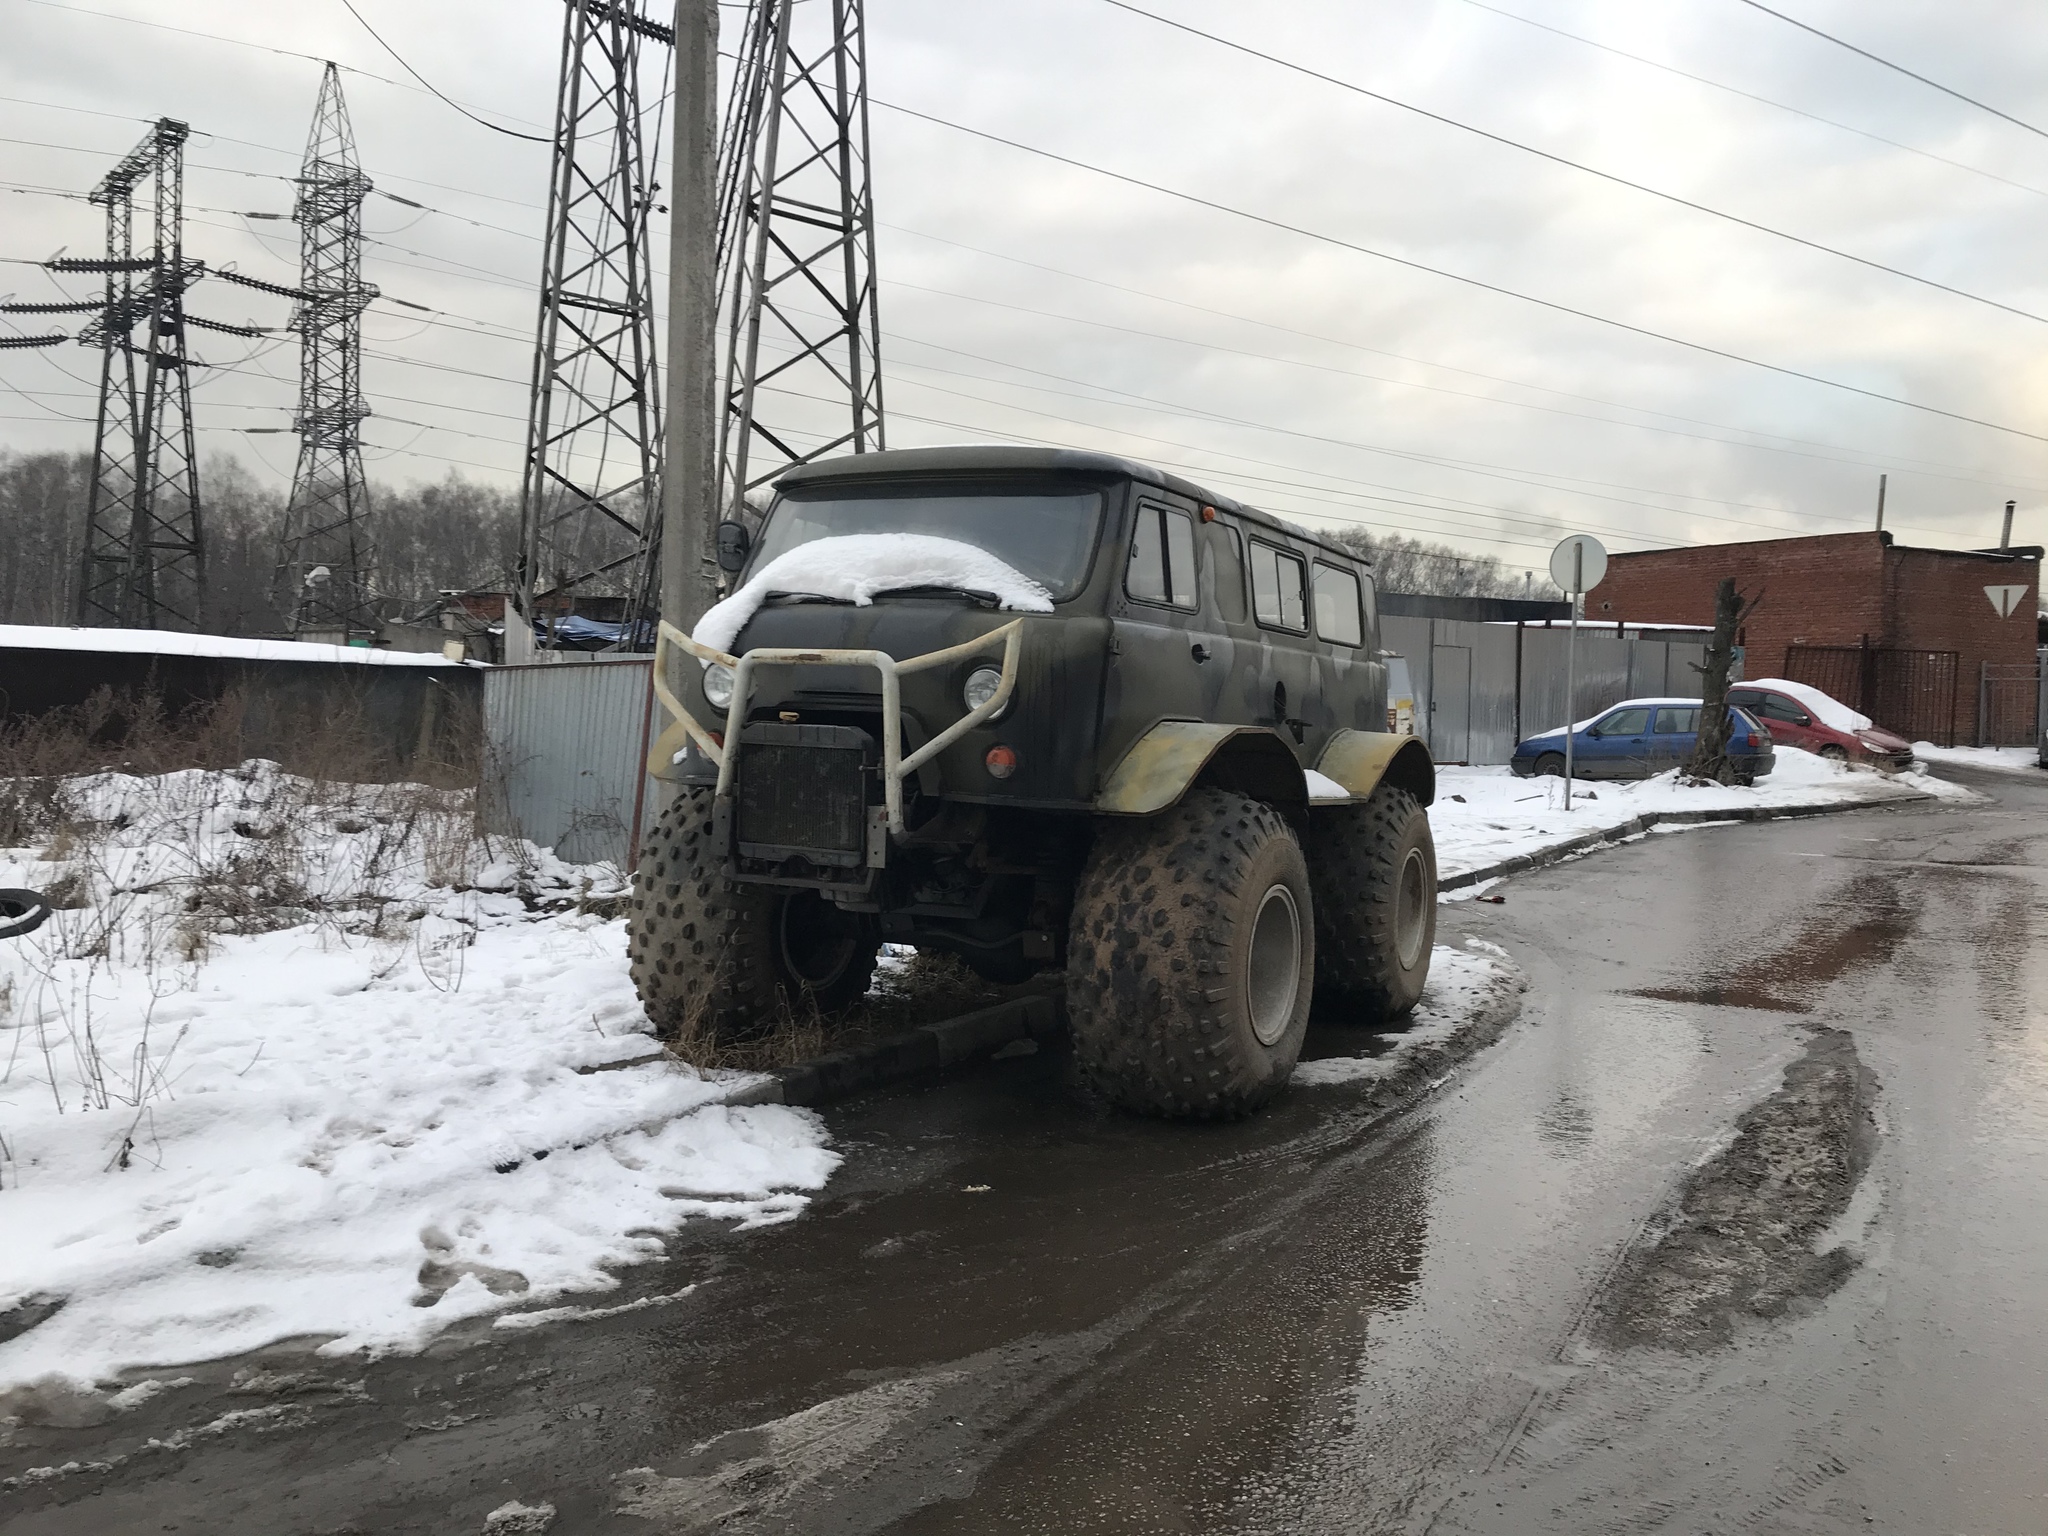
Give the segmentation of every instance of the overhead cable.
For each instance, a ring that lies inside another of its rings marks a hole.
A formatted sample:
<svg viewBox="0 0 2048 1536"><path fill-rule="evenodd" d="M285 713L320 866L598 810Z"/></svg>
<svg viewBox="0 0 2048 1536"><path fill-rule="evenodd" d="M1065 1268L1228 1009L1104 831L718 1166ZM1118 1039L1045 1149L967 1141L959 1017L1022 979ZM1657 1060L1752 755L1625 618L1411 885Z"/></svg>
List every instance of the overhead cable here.
<svg viewBox="0 0 2048 1536"><path fill-rule="evenodd" d="M1517 290L1238 207L886 101L872 96L871 105L1012 149L1267 227L1636 335L1818 385L2037 442L2048 443L2048 435L1957 412L1752 357Z"/></svg>
<svg viewBox="0 0 2048 1536"><path fill-rule="evenodd" d="M1101 0L1105 4L1299 74L1646 195L1873 270L2046 325L2046 316L1753 220L1628 178L1416 105L1143 8L1124 0Z"/></svg>
<svg viewBox="0 0 2048 1536"><path fill-rule="evenodd" d="M352 0L342 0L343 5L379 45L426 90L469 120L490 130L512 138L536 143L553 145L553 138L525 133L490 122L447 96L417 71L386 41L357 9Z"/></svg>
<svg viewBox="0 0 2048 1536"><path fill-rule="evenodd" d="M2048 131L1858 46L1754 0L1739 0L1751 7L1799 29L2005 121L2035 135L2048 138Z"/></svg>

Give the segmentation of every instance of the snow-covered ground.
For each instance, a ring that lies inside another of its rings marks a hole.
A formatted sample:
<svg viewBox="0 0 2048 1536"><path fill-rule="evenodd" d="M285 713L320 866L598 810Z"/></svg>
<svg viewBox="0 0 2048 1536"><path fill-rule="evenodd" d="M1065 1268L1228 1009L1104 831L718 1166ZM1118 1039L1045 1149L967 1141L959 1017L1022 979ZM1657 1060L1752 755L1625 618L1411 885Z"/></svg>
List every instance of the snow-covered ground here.
<svg viewBox="0 0 2048 1536"><path fill-rule="evenodd" d="M1803 750L1780 748L1773 772L1752 787L1682 784L1675 770L1647 780L1575 781L1570 812L1565 811L1562 779L1516 777L1505 767L1447 767L1439 769L1436 799L1430 814L1441 876L1447 878L1556 846L1593 831L1622 828L1640 814L1682 811L1726 811L1754 807L1877 804L1926 796L1970 800L1975 792L1920 771L1889 775L1830 762Z"/></svg>
<svg viewBox="0 0 2048 1536"><path fill-rule="evenodd" d="M240 772L72 780L73 812L87 829L48 850L0 850L0 883L66 891L78 904L0 952L0 1337L59 1302L58 1311L0 1345L0 1415L7 1389L54 1374L90 1383L127 1368L218 1356L298 1335L331 1336L328 1350L413 1348L461 1317L617 1285L607 1267L659 1254L657 1234L706 1216L759 1224L793 1218L838 1163L818 1116L799 1108L714 1104L729 1088L655 1054L626 972L623 922L586 909L618 891L616 871L566 866L527 844L474 838L463 799L412 786L319 790L261 764Z"/></svg>
<svg viewBox="0 0 2048 1536"><path fill-rule="evenodd" d="M1975 747L1945 748L1923 741L1912 744L1916 758L1931 763L2006 771L2041 773L2039 749L2033 747Z"/></svg>
<svg viewBox="0 0 2048 1536"><path fill-rule="evenodd" d="M661 1254L660 1235L694 1219L778 1222L797 1216L839 1163L820 1116L784 1106L727 1106L736 1075L702 1076L655 1051L628 979L616 870L566 865L529 844L477 837L466 797L413 786L318 785L257 763L240 770L66 780L60 816L22 848L0 848L0 884L50 890L63 906L38 933L0 944L0 1417L10 1391L52 1376L83 1385L304 1336L333 1352L416 1348L455 1321L497 1311L502 1324L602 1313L618 1267ZM1788 750L1758 788L1681 788L1673 778L1583 787L1566 814L1557 781L1515 779L1504 769L1444 769L1432 821L1446 875L1624 824L1643 811L1856 802L1971 792L1920 774L1887 778ZM1386 1077L1451 1039L1515 974L1496 951L1440 948L1422 1010L1385 1055L1302 1066L1303 1085Z"/></svg>
<svg viewBox="0 0 2048 1536"><path fill-rule="evenodd" d="M1520 972L1500 947L1472 938L1464 947L1437 945L1432 952L1429 976L1420 1002L1402 1030L1377 1037L1386 1047L1380 1054L1361 1057L1338 1056L1304 1061L1297 1065L1291 1082L1297 1086L1314 1087L1382 1080L1398 1075L1422 1052L1449 1045L1499 998L1524 986Z"/></svg>

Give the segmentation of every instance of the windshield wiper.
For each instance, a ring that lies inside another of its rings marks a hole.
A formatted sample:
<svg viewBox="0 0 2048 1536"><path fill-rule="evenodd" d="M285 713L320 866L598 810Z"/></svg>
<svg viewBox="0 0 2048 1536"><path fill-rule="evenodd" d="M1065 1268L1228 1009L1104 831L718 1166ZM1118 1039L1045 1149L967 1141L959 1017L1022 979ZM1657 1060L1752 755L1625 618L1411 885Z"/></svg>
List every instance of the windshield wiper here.
<svg viewBox="0 0 2048 1536"><path fill-rule="evenodd" d="M984 590L941 584L915 584L899 587L880 589L874 595L927 594L965 597L985 607L996 608L1000 606L1000 600L997 594Z"/></svg>

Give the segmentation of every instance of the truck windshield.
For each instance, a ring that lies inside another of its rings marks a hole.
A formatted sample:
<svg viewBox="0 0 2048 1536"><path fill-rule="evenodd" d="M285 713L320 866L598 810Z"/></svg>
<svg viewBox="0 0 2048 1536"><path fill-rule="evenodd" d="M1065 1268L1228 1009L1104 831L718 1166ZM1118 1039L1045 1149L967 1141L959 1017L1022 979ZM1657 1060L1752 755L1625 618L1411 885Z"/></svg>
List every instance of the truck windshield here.
<svg viewBox="0 0 2048 1536"><path fill-rule="evenodd" d="M816 493L781 497L763 529L752 565L755 570L787 551L821 538L874 533L916 533L948 538L977 546L1044 585L1055 600L1071 597L1086 579L1102 511L1102 493L1092 488L1037 492L986 491L929 493L900 489L870 494L852 494L843 488L821 489Z"/></svg>

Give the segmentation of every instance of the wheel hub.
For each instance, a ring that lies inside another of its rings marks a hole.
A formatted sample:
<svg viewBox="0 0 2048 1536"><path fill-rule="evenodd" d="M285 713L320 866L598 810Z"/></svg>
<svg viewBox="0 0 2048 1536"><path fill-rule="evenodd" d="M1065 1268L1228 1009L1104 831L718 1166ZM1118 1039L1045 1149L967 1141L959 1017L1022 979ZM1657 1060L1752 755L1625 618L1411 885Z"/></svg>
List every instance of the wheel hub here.
<svg viewBox="0 0 2048 1536"><path fill-rule="evenodd" d="M1395 940L1399 963L1404 970L1413 969L1421 959L1426 935L1429 900L1427 873L1421 848L1409 848L1398 875L1395 892Z"/></svg>
<svg viewBox="0 0 2048 1536"><path fill-rule="evenodd" d="M1276 883L1262 896L1254 921L1247 962L1246 993L1253 1033L1262 1045L1272 1047L1284 1036L1292 1020L1300 985L1302 941L1300 918L1294 896L1285 884Z"/></svg>

